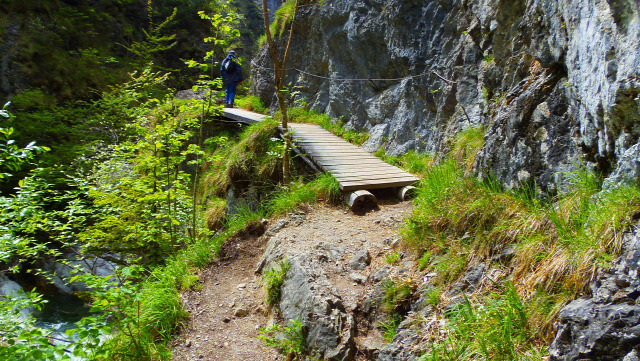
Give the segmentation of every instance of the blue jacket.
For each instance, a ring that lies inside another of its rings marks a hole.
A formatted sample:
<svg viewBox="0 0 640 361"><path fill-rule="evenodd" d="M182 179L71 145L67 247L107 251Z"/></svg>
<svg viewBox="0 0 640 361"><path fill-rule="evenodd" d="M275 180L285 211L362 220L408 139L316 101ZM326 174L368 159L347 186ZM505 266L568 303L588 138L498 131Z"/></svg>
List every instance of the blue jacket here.
<svg viewBox="0 0 640 361"><path fill-rule="evenodd" d="M242 71L240 64L239 64L236 59L235 64L235 68L233 71L229 71L226 66L228 62L232 59L237 57L232 55L228 55L222 62L220 72L224 83L233 82L239 82L243 80Z"/></svg>

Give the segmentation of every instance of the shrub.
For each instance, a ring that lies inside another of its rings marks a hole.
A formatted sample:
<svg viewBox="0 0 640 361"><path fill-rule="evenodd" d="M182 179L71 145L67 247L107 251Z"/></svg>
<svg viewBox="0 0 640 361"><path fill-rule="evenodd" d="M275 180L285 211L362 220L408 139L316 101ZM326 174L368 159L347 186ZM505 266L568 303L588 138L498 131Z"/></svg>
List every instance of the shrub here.
<svg viewBox="0 0 640 361"><path fill-rule="evenodd" d="M269 327L262 327L260 330L260 334L258 337L266 342L267 346L273 347L279 350L280 353L287 357L287 360L302 360L305 352L306 342L305 344L304 329L304 325L300 319L291 319L289 322L289 326L282 326L275 324ZM275 334L278 333L282 334L282 338Z"/></svg>
<svg viewBox="0 0 640 361"><path fill-rule="evenodd" d="M510 360L533 359L535 355L541 356L543 350L531 346L530 340L534 335L528 324L528 308L519 297L515 289L510 283L500 288L500 292L487 297L482 304L475 305L466 297L464 303L452 313L449 320L447 336L436 341L431 346L430 351L421 357L420 361L451 360Z"/></svg>
<svg viewBox="0 0 640 361"><path fill-rule="evenodd" d="M395 252L393 253L388 254L385 256L385 260L388 264L392 265L395 265L399 263L401 259L401 255L399 253Z"/></svg>
<svg viewBox="0 0 640 361"><path fill-rule="evenodd" d="M271 214L276 215L284 214L305 203L311 203L323 198L331 202L335 203L341 198L341 191L337 180L331 175L327 173L322 173L312 181L306 184L299 180L286 187L282 187L280 190L275 192L272 199L269 204L269 209Z"/></svg>
<svg viewBox="0 0 640 361"><path fill-rule="evenodd" d="M392 279L388 279L383 282L383 287L384 291L381 302L382 309L387 316L387 320L380 323L380 327L385 339L390 342L395 335L398 327L403 317L407 314L410 309L416 287L416 285L410 278L402 281L396 281Z"/></svg>
<svg viewBox="0 0 640 361"><path fill-rule="evenodd" d="M286 274L291 266L286 257L270 270L266 270L263 279L267 292L267 305L274 306L278 304L280 300L281 290Z"/></svg>
<svg viewBox="0 0 640 361"><path fill-rule="evenodd" d="M237 107L241 108L258 113L265 114L268 110L264 105L261 100L257 97L252 95L248 95L248 96L236 98Z"/></svg>

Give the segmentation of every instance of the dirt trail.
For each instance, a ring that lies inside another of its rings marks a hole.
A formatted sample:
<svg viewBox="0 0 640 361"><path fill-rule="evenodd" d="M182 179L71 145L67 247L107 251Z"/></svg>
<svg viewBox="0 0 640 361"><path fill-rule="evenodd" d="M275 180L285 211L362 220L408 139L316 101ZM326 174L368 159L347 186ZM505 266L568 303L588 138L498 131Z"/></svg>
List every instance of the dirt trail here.
<svg viewBox="0 0 640 361"><path fill-rule="evenodd" d="M233 239L225 245L224 252L231 257L212 265L201 272L202 290L190 291L183 295L183 300L190 315L186 328L173 340L173 360L210 360L245 361L280 360L284 358L258 338L259 328L273 322L275 317L265 303L265 293L261 284L262 278L254 273L256 266L261 258L268 240L267 236L247 235ZM392 251L390 245L397 237L398 226L408 214L412 207L409 202L382 202L379 210L362 215L355 215L343 207L329 207L317 205L289 217L284 227L276 232L270 231L268 236L281 238L287 250L295 253L312 249L319 244L333 244L345 250L328 275L348 309L353 309L373 287L373 283L368 281L355 283L350 277L347 265L353 255L364 248L370 251L372 259L370 267L361 274L366 279L386 265L383 256Z"/></svg>

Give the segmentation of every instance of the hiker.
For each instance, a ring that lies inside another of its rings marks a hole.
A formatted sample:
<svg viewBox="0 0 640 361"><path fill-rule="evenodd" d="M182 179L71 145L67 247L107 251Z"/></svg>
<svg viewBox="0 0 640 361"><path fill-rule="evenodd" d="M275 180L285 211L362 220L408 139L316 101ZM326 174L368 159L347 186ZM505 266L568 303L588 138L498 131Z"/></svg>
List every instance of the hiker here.
<svg viewBox="0 0 640 361"><path fill-rule="evenodd" d="M221 64L221 75L225 88L226 93L225 98L225 106L233 109L233 105L236 92L236 87L241 84L243 79L241 66L238 64L236 55L234 50L231 50Z"/></svg>

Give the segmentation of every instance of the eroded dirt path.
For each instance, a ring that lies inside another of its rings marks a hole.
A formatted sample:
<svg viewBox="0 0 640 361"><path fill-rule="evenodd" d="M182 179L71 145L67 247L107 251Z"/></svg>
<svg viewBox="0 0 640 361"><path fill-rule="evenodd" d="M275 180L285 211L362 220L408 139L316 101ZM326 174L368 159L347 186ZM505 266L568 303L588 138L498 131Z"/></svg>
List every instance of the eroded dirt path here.
<svg viewBox="0 0 640 361"><path fill-rule="evenodd" d="M373 288L372 276L381 269L389 266L385 261L385 256L393 251L391 247L398 237L398 228L413 207L409 202L382 201L379 210L356 216L343 207L314 206L267 225L268 232L260 237L249 235L237 237L225 245L224 250L229 258L214 264L201 272L200 278L203 285L201 291L189 291L183 295L183 300L190 315L186 328L173 340L173 360L208 360L245 361L280 360L284 358L258 338L259 328L273 322L276 317L266 306L261 274L256 276L255 271L270 238L278 237L289 254L297 254L328 246L339 249L324 272L338 291L347 309L353 310ZM355 273L348 265L354 255L361 250L368 250L371 256L371 264L364 270Z"/></svg>

